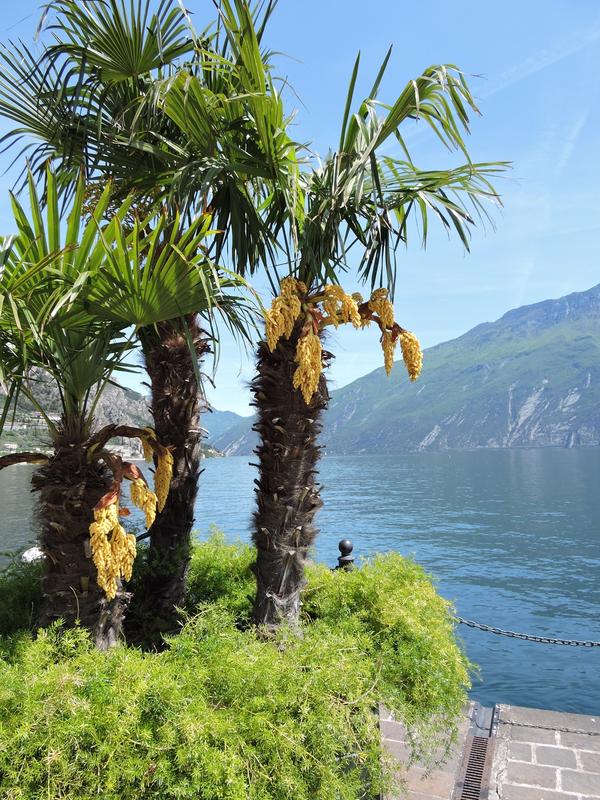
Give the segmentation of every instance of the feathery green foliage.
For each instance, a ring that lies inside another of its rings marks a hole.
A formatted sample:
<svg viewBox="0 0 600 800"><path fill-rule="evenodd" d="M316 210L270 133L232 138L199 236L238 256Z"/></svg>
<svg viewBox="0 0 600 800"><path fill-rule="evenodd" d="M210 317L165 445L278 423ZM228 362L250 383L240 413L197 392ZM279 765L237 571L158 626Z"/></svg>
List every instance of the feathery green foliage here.
<svg viewBox="0 0 600 800"><path fill-rule="evenodd" d="M5 636L33 629L42 597L41 590L41 578L44 566L40 560L27 563L23 562L16 555L12 555L10 562L0 570L0 636Z"/></svg>
<svg viewBox="0 0 600 800"><path fill-rule="evenodd" d="M451 606L438 595L430 578L417 563L393 551L366 561L357 569L350 572L331 571L320 565L311 565L307 572L308 584L303 596L303 612L313 624L319 620L331 628L352 631L369 641L369 654L377 665L379 683L387 704L402 711L402 718L409 722L417 721L424 711L442 715L449 709L456 714L464 701L464 687L469 682L464 656L456 644Z"/></svg>
<svg viewBox="0 0 600 800"><path fill-rule="evenodd" d="M438 595L430 578L416 562L393 551L363 562L358 569L348 572L330 569L314 562L307 567L307 586L303 594L303 615L307 628L319 621L332 629L346 630L370 642L369 654L378 665L380 685L384 687L386 701L402 711L403 718L410 721L414 711L417 716L428 713L459 710L464 700L464 688L468 683L465 658L455 640L451 605ZM221 533L216 530L208 540L195 546L191 562L186 607L188 613L194 615L205 602L213 603L233 614L238 622L245 623L250 617L255 581L252 566L256 556L253 546L239 543L229 545Z"/></svg>
<svg viewBox="0 0 600 800"><path fill-rule="evenodd" d="M255 577L251 568L255 555L254 548L249 545L240 543L228 544L223 534L213 527L210 538L200 544L196 543L192 552L186 594L186 612L193 616L204 603L214 603L224 608L242 624L246 624L250 618L252 597L255 587Z"/></svg>
<svg viewBox="0 0 600 800"><path fill-rule="evenodd" d="M163 653L145 653L122 646L107 654L93 651L82 632L51 629L34 638L25 630L0 640L0 787L8 796L120 800L187 798L210 800L356 800L374 795L390 778L383 769L380 734L375 708L380 701L424 735L421 745L430 755L447 721L451 727L465 698L468 666L453 637L452 611L417 565L396 555L380 556L351 573L331 572L319 566L311 566L305 606L308 622L300 639L282 630L275 640L262 641L239 623L250 613L252 547L228 544L218 535L195 547L188 596L189 620Z"/></svg>

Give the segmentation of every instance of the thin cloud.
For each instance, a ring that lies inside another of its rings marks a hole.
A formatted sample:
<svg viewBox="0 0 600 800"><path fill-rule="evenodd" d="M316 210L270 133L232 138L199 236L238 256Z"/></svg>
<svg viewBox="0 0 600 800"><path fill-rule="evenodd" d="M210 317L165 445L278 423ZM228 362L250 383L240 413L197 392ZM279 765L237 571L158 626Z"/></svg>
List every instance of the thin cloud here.
<svg viewBox="0 0 600 800"><path fill-rule="evenodd" d="M600 24L597 24L583 33L580 32L571 37L569 41L554 48L542 50L507 70L499 76L498 83L490 87L487 92L483 92L480 96L486 99L553 65L558 63L573 55L578 53L597 42L600 38Z"/></svg>
<svg viewBox="0 0 600 800"><path fill-rule="evenodd" d="M496 82L477 94L477 100L485 100L509 88L535 74L568 58L584 50L600 40L600 22L590 28L571 36L567 42L563 42L553 48L545 48L501 73ZM411 142L430 130L428 126L416 122L404 135L405 141ZM390 141L389 146L382 148L386 155L393 156L400 152L400 146L395 142Z"/></svg>
<svg viewBox="0 0 600 800"><path fill-rule="evenodd" d="M580 113L580 114L574 121L567 132L562 146L560 155L555 166L555 172L556 176L561 176L566 168L572 156L576 144L588 118L590 109L588 107Z"/></svg>

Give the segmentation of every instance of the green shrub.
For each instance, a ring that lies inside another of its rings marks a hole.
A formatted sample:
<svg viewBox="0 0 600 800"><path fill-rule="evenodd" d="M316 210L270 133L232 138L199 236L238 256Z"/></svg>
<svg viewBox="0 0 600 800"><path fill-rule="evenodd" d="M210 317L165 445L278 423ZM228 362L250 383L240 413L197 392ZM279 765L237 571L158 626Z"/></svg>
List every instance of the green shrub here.
<svg viewBox="0 0 600 800"><path fill-rule="evenodd" d="M455 643L449 609L418 566L395 555L381 556L349 574L310 567L302 638L283 630L277 639L261 640L242 622L248 619L253 588L251 547L226 544L222 537L197 545L192 560L187 608L190 618L161 654L122 646L107 654L94 651L82 630L61 632L57 627L39 633L36 639L27 631L0 639L0 796L8 798L135 800L190 798L197 800L353 800L373 798L385 783L378 720L374 711L381 702L418 729L431 731L434 720L452 720L464 701L468 665Z"/></svg>
<svg viewBox="0 0 600 800"><path fill-rule="evenodd" d="M208 540L195 546L190 564L187 583L186 610L192 614L200 607L207 603L216 603L230 611L238 621L245 622L249 619L256 588L255 577L251 567L256 558L254 549L249 545L241 543L227 543L224 534L214 528Z"/></svg>
<svg viewBox="0 0 600 800"><path fill-rule="evenodd" d="M453 607L437 593L431 579L417 563L392 552L362 563L360 568L350 572L332 571L321 565L312 565L308 571L308 585L304 595L304 610L309 620L319 620L334 628L357 632L369 642L369 654L378 665L380 690L385 702L401 712L402 718L410 724L426 717L440 715L455 719L465 701L465 688L469 683L468 663L454 636Z"/></svg>
<svg viewBox="0 0 600 800"><path fill-rule="evenodd" d="M8 635L24 629L28 629L34 626L41 599L41 578L43 563L39 561L28 563L22 562L18 556L13 556L10 564L0 571L0 635Z"/></svg>

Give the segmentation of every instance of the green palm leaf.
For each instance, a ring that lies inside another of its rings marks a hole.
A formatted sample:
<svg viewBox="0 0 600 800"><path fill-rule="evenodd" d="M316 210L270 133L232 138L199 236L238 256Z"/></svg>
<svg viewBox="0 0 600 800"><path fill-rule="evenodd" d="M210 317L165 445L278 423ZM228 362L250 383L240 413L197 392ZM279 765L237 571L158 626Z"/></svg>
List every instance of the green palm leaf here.
<svg viewBox="0 0 600 800"><path fill-rule="evenodd" d="M455 233L465 248L469 250L470 232L476 220L491 220L489 208L500 205L500 198L492 182L506 170L508 162L472 163L462 137L468 130L470 113L478 110L462 73L453 65L431 66L414 80L409 81L393 103L387 104L379 101L378 92L390 58L388 51L369 94L352 114L360 57L356 60L351 76L342 120L339 150L326 158L321 165L302 175L306 206L301 216L292 218L291 223L298 231L297 257L290 268L309 285L338 281L340 273L348 269L350 250L360 247L358 272L360 279L374 287L384 284L394 292L397 267L396 256L398 245L407 243L413 229L411 218L417 224L422 245L427 244L432 214L446 231ZM421 170L415 166L401 130L409 119L427 125L447 149L461 151L467 158L466 163L454 168L438 170ZM392 140L401 151L402 159L381 154L381 149Z"/></svg>
<svg viewBox="0 0 600 800"><path fill-rule="evenodd" d="M86 0L82 4L71 0L55 0L49 7L56 15L56 21L48 27L59 42L48 49L48 55L54 59L66 56L74 61L85 65L86 71L105 84L134 80L155 70L159 70L193 50L194 44L186 17L180 5L172 0L161 0L155 13L151 15L149 3L127 3L123 0Z"/></svg>

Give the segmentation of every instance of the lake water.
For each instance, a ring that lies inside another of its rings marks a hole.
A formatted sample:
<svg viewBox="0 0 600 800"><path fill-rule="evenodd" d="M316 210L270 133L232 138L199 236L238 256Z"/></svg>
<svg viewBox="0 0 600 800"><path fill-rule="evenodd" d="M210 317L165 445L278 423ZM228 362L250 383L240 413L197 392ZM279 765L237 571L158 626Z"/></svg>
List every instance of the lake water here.
<svg viewBox="0 0 600 800"><path fill-rule="evenodd" d="M352 538L357 557L391 549L412 556L437 578L440 592L456 604L458 615L502 628L561 638L600 640L600 449L562 450L527 450L413 454L390 457L327 457L320 463L325 505L318 518L321 530L315 557L334 566L339 538ZM476 682L471 695L486 704L506 703L592 714L600 714L600 648L553 646L508 639L460 626L459 631L471 659L481 666L481 680ZM196 525L202 537L214 523L232 538L248 539L255 471L244 457L205 460ZM15 549L33 541L28 467L18 467L0 472L0 549Z"/></svg>

